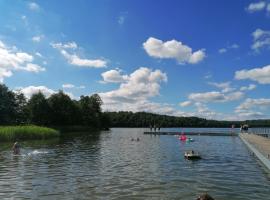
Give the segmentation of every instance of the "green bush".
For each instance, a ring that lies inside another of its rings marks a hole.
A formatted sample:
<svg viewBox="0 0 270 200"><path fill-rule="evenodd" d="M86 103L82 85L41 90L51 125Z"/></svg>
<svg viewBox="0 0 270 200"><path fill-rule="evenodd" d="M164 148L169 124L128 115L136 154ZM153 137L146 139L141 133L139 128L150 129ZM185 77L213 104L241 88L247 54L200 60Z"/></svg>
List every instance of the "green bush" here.
<svg viewBox="0 0 270 200"><path fill-rule="evenodd" d="M57 137L60 135L59 131L55 130L50 128L37 126L33 125L27 125L23 126L0 126L0 142L3 141L10 141L21 140L40 139L47 139L55 137Z"/></svg>

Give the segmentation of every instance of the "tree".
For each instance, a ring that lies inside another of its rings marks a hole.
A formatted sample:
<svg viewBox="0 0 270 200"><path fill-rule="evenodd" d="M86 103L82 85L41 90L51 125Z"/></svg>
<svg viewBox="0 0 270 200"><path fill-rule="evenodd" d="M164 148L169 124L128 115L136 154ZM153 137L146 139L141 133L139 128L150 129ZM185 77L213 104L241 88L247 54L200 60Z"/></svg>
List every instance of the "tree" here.
<svg viewBox="0 0 270 200"><path fill-rule="evenodd" d="M50 115L50 117L52 125L77 125L79 122L79 116L78 109L75 103L71 100L69 96L63 93L63 91L59 91L58 93L51 95L51 96L48 100L49 105L51 110Z"/></svg>
<svg viewBox="0 0 270 200"><path fill-rule="evenodd" d="M43 93L39 92L37 93L32 95L29 101L27 106L30 114L30 122L38 125L49 125L50 123L50 114L51 110L50 108L47 100Z"/></svg>
<svg viewBox="0 0 270 200"><path fill-rule="evenodd" d="M29 111L27 105L27 101L23 93L17 92L19 93L15 93L16 112L16 115L15 120L16 124L25 124L29 122Z"/></svg>
<svg viewBox="0 0 270 200"><path fill-rule="evenodd" d="M5 85L1 84L0 85L0 124L4 125L7 124L11 124L15 123L16 109L16 105L15 94L6 87Z"/></svg>
<svg viewBox="0 0 270 200"><path fill-rule="evenodd" d="M95 94L91 96L81 96L79 102L82 118L83 125L95 127L101 127L100 119L101 115L101 109L102 101L98 94Z"/></svg>

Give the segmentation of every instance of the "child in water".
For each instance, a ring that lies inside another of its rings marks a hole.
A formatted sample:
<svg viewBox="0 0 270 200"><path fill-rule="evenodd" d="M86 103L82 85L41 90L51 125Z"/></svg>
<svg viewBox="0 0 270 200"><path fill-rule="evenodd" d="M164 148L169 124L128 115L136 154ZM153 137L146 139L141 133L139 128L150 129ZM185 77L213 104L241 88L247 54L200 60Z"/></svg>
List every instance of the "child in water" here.
<svg viewBox="0 0 270 200"><path fill-rule="evenodd" d="M20 154L20 146L18 142L15 142L12 149L13 149L13 153L16 154Z"/></svg>

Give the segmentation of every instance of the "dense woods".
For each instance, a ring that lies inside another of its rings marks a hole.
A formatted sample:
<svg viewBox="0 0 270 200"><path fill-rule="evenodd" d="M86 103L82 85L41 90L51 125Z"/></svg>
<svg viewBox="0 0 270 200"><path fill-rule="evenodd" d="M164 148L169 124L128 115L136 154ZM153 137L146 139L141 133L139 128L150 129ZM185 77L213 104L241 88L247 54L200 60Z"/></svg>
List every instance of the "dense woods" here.
<svg viewBox="0 0 270 200"><path fill-rule="evenodd" d="M100 129L109 127L109 121L105 115L101 110L102 101L99 95L95 94L91 96L81 96L79 100L73 100L67 95L63 91L59 91L58 93L54 94L47 98L40 92L32 95L32 96L28 101L23 94L11 91L4 85L0 83L0 125L16 125L33 124L37 125L53 127L68 126L85 126Z"/></svg>
<svg viewBox="0 0 270 200"><path fill-rule="evenodd" d="M34 94L28 101L23 94L11 91L4 85L0 83L0 125L18 125L31 124L52 127L59 127L78 126L91 127L97 129L101 129L111 127L147 127L155 125L161 127L230 127L233 123L237 128L242 124L248 124L252 127L270 127L270 120L229 121L206 120L206 119L195 117L179 117L140 112L135 113L131 112L102 112L101 107L102 101L98 94L95 94L91 96L81 96L79 100L73 100L61 90L47 98L41 92Z"/></svg>
<svg viewBox="0 0 270 200"><path fill-rule="evenodd" d="M251 127L270 127L270 120L259 120L237 121L227 121L207 120L202 118L194 117L179 117L163 115L141 112L136 113L128 112L108 112L107 114L111 121L111 127L147 127L156 125L158 127L230 127L234 124L236 128L243 124L247 124Z"/></svg>

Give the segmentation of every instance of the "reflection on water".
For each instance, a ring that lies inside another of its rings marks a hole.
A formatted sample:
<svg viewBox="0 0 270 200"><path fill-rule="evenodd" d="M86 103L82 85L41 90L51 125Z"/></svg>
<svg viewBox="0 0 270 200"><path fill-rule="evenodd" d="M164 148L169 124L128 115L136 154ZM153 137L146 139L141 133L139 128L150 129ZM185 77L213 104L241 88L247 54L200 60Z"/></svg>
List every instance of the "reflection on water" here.
<svg viewBox="0 0 270 200"><path fill-rule="evenodd" d="M46 142L25 142L20 156L13 156L10 150L11 144L1 144L0 149L0 199L56 199L181 199L194 200L199 193L208 192L218 200L233 199L237 200L244 199L269 199L270 193L270 180L269 175L264 169L249 153L239 138L235 137L224 137L194 136L195 142L187 144L179 141L177 137L171 136L159 136L143 135L143 129L113 129L109 132L104 132L99 135L70 138L62 138L58 140ZM183 158L184 150L194 149L200 152L204 159L197 161L188 161ZM137 137L141 138L140 142L130 140Z"/></svg>

